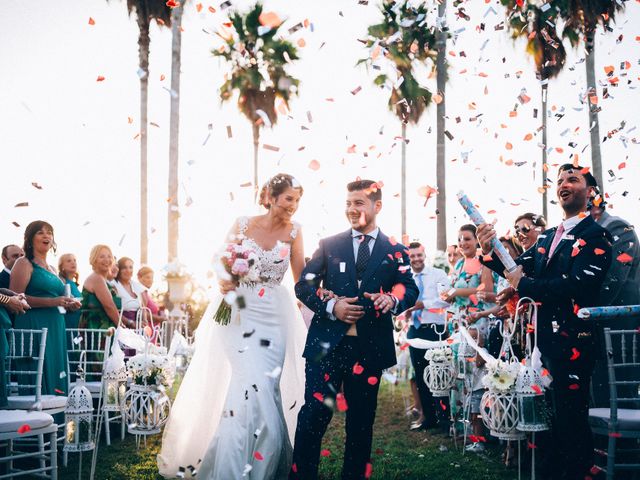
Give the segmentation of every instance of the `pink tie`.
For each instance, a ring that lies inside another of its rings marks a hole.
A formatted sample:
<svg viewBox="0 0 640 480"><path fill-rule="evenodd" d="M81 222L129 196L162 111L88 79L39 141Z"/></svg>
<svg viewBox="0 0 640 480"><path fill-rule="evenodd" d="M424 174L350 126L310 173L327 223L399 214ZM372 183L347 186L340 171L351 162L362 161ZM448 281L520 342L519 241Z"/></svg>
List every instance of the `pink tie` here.
<svg viewBox="0 0 640 480"><path fill-rule="evenodd" d="M561 223L558 227L556 231L551 245L549 251L548 259L547 263L549 262L553 255L559 243L560 242L564 232L565 231L563 223Z"/></svg>

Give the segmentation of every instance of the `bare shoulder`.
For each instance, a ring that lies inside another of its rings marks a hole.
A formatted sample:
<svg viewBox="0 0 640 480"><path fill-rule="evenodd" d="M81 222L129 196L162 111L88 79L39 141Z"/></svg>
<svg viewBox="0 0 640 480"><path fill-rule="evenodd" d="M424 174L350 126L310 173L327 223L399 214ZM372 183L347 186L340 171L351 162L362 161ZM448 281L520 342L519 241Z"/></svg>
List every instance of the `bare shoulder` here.
<svg viewBox="0 0 640 480"><path fill-rule="evenodd" d="M23 272L30 272L33 270L33 266L30 260L23 256L17 259L12 269L12 272L16 271Z"/></svg>

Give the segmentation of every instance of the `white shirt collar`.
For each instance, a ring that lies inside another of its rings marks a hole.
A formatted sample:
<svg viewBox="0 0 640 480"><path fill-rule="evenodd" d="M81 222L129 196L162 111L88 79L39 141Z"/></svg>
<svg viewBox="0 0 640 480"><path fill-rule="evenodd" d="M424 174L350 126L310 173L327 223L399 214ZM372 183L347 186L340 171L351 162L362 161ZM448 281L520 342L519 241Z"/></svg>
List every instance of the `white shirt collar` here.
<svg viewBox="0 0 640 480"><path fill-rule="evenodd" d="M589 215L589 214L588 210L585 217L581 214L579 214L564 220L562 223L565 232L569 232L571 230L576 226Z"/></svg>
<svg viewBox="0 0 640 480"><path fill-rule="evenodd" d="M9 274L11 274L11 270L10 270L6 267L4 267L4 271Z"/></svg>
<svg viewBox="0 0 640 480"><path fill-rule="evenodd" d="M378 235L380 231L379 227L376 227L375 229L367 234L365 234L369 236L373 238L372 239L376 240ZM360 236L364 234L354 229L352 229L352 234L351 232L352 238L355 238Z"/></svg>

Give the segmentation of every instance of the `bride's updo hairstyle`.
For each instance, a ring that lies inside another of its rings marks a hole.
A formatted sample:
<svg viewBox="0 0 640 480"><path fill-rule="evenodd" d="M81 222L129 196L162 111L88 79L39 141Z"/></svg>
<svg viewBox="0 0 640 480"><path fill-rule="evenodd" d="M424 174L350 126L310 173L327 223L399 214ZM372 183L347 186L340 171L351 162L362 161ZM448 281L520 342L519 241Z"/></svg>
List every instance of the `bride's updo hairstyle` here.
<svg viewBox="0 0 640 480"><path fill-rule="evenodd" d="M258 203L266 209L270 209L270 198L277 197L283 193L289 188L297 189L302 197L303 189L300 183L291 175L284 173L279 173L268 180L263 186L261 190Z"/></svg>

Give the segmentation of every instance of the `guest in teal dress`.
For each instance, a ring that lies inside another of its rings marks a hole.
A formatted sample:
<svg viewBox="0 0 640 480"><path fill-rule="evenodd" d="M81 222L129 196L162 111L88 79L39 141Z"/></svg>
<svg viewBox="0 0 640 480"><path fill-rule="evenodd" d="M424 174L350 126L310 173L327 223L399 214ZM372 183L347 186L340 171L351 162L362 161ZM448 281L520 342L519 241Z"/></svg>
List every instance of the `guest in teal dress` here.
<svg viewBox="0 0 640 480"><path fill-rule="evenodd" d="M121 300L117 295L115 288L108 283L109 274L115 262L110 248L105 245L96 245L91 250L89 259L93 272L85 280L82 292L82 316L80 322L81 328L100 329L106 329L119 326L119 310L121 306ZM123 324L127 325L127 321L123 317Z"/></svg>
<svg viewBox="0 0 640 480"><path fill-rule="evenodd" d="M80 302L82 296L79 287L79 275L77 269L77 262L76 258L73 254L67 253L60 256L58 264L58 272L60 277L66 285L69 285L71 297L78 299ZM68 309L65 315L66 327L74 329L78 327L81 314L81 310L69 311Z"/></svg>
<svg viewBox="0 0 640 480"><path fill-rule="evenodd" d="M66 335L64 311L74 311L80 309L80 302L64 296L65 288L54 268L47 263L48 252L55 247L53 228L45 221L34 221L27 226L24 236L24 246L25 256L17 261L12 270L10 288L17 293L24 293L31 309L22 316L16 318L15 327L21 329L48 329L43 370L42 391L43 395L68 395L68 368Z"/></svg>

